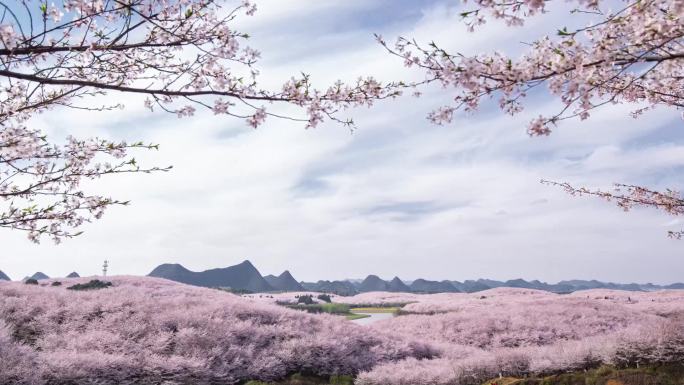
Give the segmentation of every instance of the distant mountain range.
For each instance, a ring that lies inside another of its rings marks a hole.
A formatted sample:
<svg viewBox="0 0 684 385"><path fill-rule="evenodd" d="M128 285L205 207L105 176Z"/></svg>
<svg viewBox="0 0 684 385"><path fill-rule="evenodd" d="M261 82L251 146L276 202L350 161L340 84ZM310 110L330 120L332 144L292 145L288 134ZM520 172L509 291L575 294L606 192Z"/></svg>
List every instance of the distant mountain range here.
<svg viewBox="0 0 684 385"><path fill-rule="evenodd" d="M24 281L28 279L33 279L40 280L47 279L51 278L47 275L41 272L37 272L30 276L24 277L23 280ZM0 281L4 280L7 281L11 281L11 280L6 274L1 271L0 272ZM66 276L66 278L79 278L80 276L77 272L73 272Z"/></svg>
<svg viewBox="0 0 684 385"><path fill-rule="evenodd" d="M300 282L301 285L308 291L331 293L342 295L353 295L359 292L355 283L346 280L340 281L341 280L333 281L324 280L320 280L316 282Z"/></svg>
<svg viewBox="0 0 684 385"><path fill-rule="evenodd" d="M484 279L460 281L437 281L422 279L417 279L408 284L397 277L387 281L375 275L369 275L364 280L354 279L332 281L322 280L315 282L298 282L288 270L278 276L272 275L262 276L256 268L246 259L243 263L234 266L197 272L191 271L179 264L163 264L154 269L148 276L163 278L198 286L211 287L223 287L254 292L283 291L309 291L333 293L340 295L353 295L358 293L374 291L426 293L465 292L471 293L498 287L508 287L534 289L558 293L567 293L580 290L601 288L634 291L649 291L665 289L684 289L684 283L677 283L670 285L638 284L634 283L629 284L607 283L594 280L569 280L551 284L536 280L528 281L521 279L502 281Z"/></svg>
<svg viewBox="0 0 684 385"><path fill-rule="evenodd" d="M262 276L250 261L246 260L237 265L198 272L191 271L179 264L163 264L154 269L148 276L163 278L196 286L211 287L219 287L252 292L295 291L308 291L332 293L340 295L352 295L365 292L376 291L425 293L460 292L471 293L498 287L508 287L534 289L558 293L566 293L589 289L609 289L633 291L650 291L666 289L684 289L684 283L676 283L669 285L642 284L632 283L628 284L608 283L595 280L567 280L552 284L535 280L528 281L521 279L502 281L484 279L460 281L417 279L413 281L403 281L397 276L387 282L376 275L369 275L365 279L327 280L320 280L316 282L298 282L288 270L277 276L273 275ZM37 280L50 279L47 275L41 272L37 272L30 277ZM11 280L0 270L0 280ZM73 272L66 277L71 278L79 277L79 273Z"/></svg>
<svg viewBox="0 0 684 385"><path fill-rule="evenodd" d="M157 267L148 276L163 278L197 286L210 287L222 287L240 290L245 290L253 292L266 292L275 290L249 261L246 260L237 265L224 268L213 269L200 272L194 272L187 269L179 264L164 264Z"/></svg>
<svg viewBox="0 0 684 385"><path fill-rule="evenodd" d="M37 272L30 276L28 276L23 278L23 281L30 279L40 280L49 279L50 277L44 273L42 272ZM77 272L73 272L68 275L64 278L79 278L80 276ZM1 271L0 272L0 280L5 280L10 281L11 279Z"/></svg>

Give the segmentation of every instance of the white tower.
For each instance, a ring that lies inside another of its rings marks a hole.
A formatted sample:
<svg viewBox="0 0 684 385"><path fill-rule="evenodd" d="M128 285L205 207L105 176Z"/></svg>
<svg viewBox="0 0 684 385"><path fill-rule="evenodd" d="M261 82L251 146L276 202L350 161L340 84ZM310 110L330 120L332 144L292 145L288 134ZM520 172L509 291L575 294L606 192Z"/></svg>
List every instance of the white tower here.
<svg viewBox="0 0 684 385"><path fill-rule="evenodd" d="M106 259L103 264L103 270L102 268L103 276L104 277L106 277L107 274L108 262Z"/></svg>

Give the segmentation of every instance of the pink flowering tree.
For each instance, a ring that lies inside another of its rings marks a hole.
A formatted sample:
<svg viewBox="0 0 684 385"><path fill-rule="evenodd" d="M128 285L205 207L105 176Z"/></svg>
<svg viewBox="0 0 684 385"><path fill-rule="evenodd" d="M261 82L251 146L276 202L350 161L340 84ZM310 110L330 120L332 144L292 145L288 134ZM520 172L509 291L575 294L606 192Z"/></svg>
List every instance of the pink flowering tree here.
<svg viewBox="0 0 684 385"><path fill-rule="evenodd" d="M145 106L151 110L161 110L183 117L191 116L199 109L207 109L218 115L240 119L255 129L270 116L300 121L309 129L328 119L351 127L354 122L338 118L338 112L350 107L373 104L374 100L398 96L400 84L382 84L372 78L362 78L351 84L336 83L324 89L314 89L307 74L292 78L279 89L270 90L259 87L257 64L260 53L244 44L249 35L231 28L236 17L255 14L256 7L248 1L212 0L58 0L52 1L0 1L0 187L0 227L25 230L31 240L37 242L44 234L56 241L79 234L77 228L83 223L100 217L108 206L128 203L111 198L88 194L82 187L83 181L118 173L163 171L168 169L139 167L130 151L157 148L154 144L117 142L95 138L67 138L66 143L50 141L46 134L31 127L31 117L55 108L71 108L98 111L123 107L119 104L94 107L88 98L111 93L146 95ZM281 115L270 108L278 104L296 105L301 111L301 116Z"/></svg>
<svg viewBox="0 0 684 385"><path fill-rule="evenodd" d="M647 110L662 106L681 109L684 105L684 2L677 0L622 1L570 0L575 4L574 15L582 15L594 21L578 29L560 28L549 32L553 37L545 36L530 43L527 53L516 59L500 53L484 53L472 56L444 50L434 43L424 44L402 37L392 46L378 36L379 42L392 54L401 58L407 67L417 67L427 73L427 81L440 83L452 96L450 103L431 112L428 117L433 123L444 124L451 122L455 111L475 111L483 100L494 98L504 112L513 115L522 111L524 99L531 91L543 87L562 101L562 107L552 115L535 117L529 124L528 133L533 136L549 135L558 122L568 119L586 120L596 108L611 104L630 103L635 105L631 115L637 117ZM640 186L618 185L611 191L591 190L558 183L572 194L596 196L617 202L625 211L637 205L655 207L676 216L684 213L684 198L677 190L655 191ZM473 31L490 19L501 19L510 27L522 26L527 18L547 12L548 2L541 0L520 0L506 1L474 0L466 11L461 14L469 30ZM670 237L682 238L683 232L671 232Z"/></svg>

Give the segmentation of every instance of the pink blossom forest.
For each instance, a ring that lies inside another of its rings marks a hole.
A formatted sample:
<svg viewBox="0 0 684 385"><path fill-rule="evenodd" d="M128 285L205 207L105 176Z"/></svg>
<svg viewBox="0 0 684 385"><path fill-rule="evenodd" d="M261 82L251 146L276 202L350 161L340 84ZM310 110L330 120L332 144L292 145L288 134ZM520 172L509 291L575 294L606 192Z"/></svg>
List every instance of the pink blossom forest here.
<svg viewBox="0 0 684 385"><path fill-rule="evenodd" d="M0 284L2 318L0 382L9 384L72 383L118 384L123 383L241 383L248 380L277 381L294 372L305 372L321 376L354 375L358 384L478 384L502 376L540 375L588 369L599 366L631 367L683 362L684 351L684 290L636 293L605 290L589 290L563 295L526 289L500 288L474 293L403 295L412 301L403 308L405 314L366 326L356 325L336 315L312 315L251 298L207 288L199 288L155 278L112 277L112 288L81 292L50 284L55 280L29 285L19 282ZM389 293L377 292L356 297L344 297L345 301L382 305ZM66 285L88 280L81 278L65 280Z"/></svg>
<svg viewBox="0 0 684 385"><path fill-rule="evenodd" d="M0 385L684 385L684 183L684 0L363 0L0 0ZM270 274L262 276L246 256Z"/></svg>

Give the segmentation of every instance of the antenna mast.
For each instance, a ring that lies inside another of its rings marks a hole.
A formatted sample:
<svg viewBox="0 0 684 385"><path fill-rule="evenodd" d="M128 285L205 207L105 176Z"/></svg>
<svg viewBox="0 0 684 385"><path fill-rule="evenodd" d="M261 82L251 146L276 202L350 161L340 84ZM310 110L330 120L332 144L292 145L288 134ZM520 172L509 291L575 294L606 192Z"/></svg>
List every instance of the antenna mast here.
<svg viewBox="0 0 684 385"><path fill-rule="evenodd" d="M108 264L108 260L105 260L103 264L103 270L102 268L103 276L104 277L106 277L107 273Z"/></svg>

